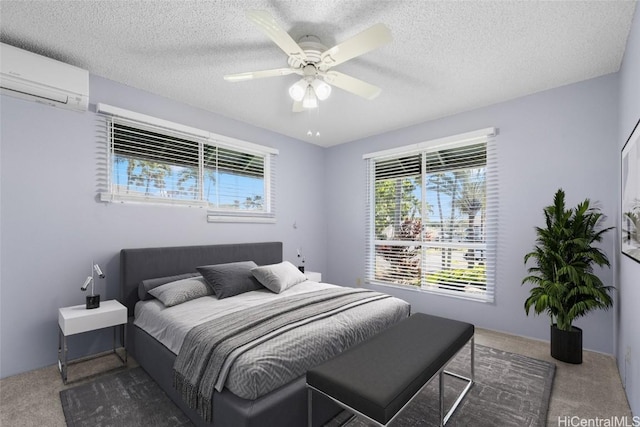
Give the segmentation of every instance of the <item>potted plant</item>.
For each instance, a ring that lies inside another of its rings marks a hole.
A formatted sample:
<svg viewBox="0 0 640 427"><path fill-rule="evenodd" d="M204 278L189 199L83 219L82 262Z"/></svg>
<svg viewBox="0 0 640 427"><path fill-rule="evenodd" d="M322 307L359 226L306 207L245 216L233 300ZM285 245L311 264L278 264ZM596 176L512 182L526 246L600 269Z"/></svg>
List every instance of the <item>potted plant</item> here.
<svg viewBox="0 0 640 427"><path fill-rule="evenodd" d="M543 209L547 227L536 227L537 241L533 251L524 255L525 266L530 259L535 261L536 265L527 269L529 275L523 279L522 284L530 283L534 286L524 304L527 315L532 307L536 315L545 312L551 317L551 354L555 359L570 363L582 364L582 330L572 325L574 320L596 309L606 309L612 306L611 292L613 287L604 285L600 278L593 273L593 265L610 267L608 256L593 244L601 241L603 234L614 227L600 228L605 216L596 208L591 207L588 198L574 208L565 209L565 192L559 188L554 197L554 204Z"/></svg>

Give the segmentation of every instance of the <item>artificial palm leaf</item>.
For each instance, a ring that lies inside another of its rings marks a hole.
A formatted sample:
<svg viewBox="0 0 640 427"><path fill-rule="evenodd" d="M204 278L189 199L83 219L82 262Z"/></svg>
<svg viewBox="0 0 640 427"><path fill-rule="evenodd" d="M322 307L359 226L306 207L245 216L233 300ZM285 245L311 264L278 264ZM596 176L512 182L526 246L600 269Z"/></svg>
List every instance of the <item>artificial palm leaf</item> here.
<svg viewBox="0 0 640 427"><path fill-rule="evenodd" d="M570 330L575 319L583 316L595 309L606 309L612 306L611 286L605 286L599 277L593 274L593 265L610 267L609 261L605 253L593 244L602 241L603 234L614 227L601 228L601 223L605 217L597 208L592 208L588 198L573 208L565 209L565 192L559 188L554 197L554 203L544 209L546 228L535 227L537 236L535 248L524 256L524 262L534 261L535 265L527 269L529 275L523 279L522 284L529 283L533 285L524 305L527 316L532 308L536 314L546 313L559 329Z"/></svg>

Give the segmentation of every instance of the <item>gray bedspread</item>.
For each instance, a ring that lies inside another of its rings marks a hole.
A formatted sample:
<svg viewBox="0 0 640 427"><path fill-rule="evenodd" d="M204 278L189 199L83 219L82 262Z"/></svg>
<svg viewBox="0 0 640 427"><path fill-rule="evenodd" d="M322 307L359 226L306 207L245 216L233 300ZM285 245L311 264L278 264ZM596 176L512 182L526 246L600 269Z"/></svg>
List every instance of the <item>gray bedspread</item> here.
<svg viewBox="0 0 640 427"><path fill-rule="evenodd" d="M269 343L267 339L275 339L283 333L344 311L387 298L388 295L364 289L337 288L296 295L217 318L192 328L186 336L174 364L174 385L188 405L197 410L206 421L212 420L212 396L215 390L221 390L233 361L255 345ZM316 348L312 350L320 355L310 360L307 369L335 354L335 348L330 349ZM294 345L287 351L308 353L309 349ZM276 378L277 384L270 384L268 388L281 386L280 382L295 378ZM374 329L380 329L376 322L372 322ZM371 335L365 331L358 334L365 336ZM331 334L331 329L319 332ZM285 359L292 355L282 354ZM307 342L312 345L313 340Z"/></svg>

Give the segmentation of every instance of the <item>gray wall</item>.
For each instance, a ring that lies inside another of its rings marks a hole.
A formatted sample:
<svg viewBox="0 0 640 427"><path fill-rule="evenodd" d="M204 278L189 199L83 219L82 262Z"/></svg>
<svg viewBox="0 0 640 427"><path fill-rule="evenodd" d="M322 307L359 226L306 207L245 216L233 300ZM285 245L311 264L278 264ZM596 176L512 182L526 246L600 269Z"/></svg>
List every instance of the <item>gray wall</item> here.
<svg viewBox="0 0 640 427"><path fill-rule="evenodd" d="M100 203L96 201L96 164L99 154L95 112L75 113L1 95L1 174L0 282L0 378L55 363L57 355L57 308L84 303L85 294L79 289L94 260L106 268L107 279L100 282L96 288L105 300L118 297L119 252L120 248L225 243L278 240L284 242L284 258L295 262L296 247L303 246L309 271L326 271L326 222L322 215L322 194L324 183L324 150L313 145L259 129L104 79L92 76L90 82L90 103L103 102L142 113L279 149L277 164L277 224L259 224L206 223L206 210L197 208ZM108 348L109 331L72 337L69 349L73 357Z"/></svg>
<svg viewBox="0 0 640 427"><path fill-rule="evenodd" d="M640 301L640 264L625 256L620 256L617 268L620 296L617 309L617 339L617 361L632 411L635 415L640 416L640 311L637 306ZM640 117L640 8L636 7L634 19L620 73L620 85L619 130L616 163L618 167L617 172L620 177L620 166L619 153ZM617 220L620 224L620 210L618 210Z"/></svg>
<svg viewBox="0 0 640 427"><path fill-rule="evenodd" d="M362 154L493 126L498 127L500 201L499 212L500 217L496 300L495 304L468 301L411 290L379 286L375 288L405 299L411 303L414 311L454 317L472 322L481 327L547 340L549 336L549 321L547 317L526 317L523 307L529 287L519 285L526 272L523 262L523 255L532 249L535 238L534 226L543 224L542 208L550 204L555 192L560 186L566 191L568 204L574 205L587 197L598 202L609 217L607 225L615 225L617 193L616 164L618 158L617 119L618 100L617 93L618 77L614 74L422 124L328 149L325 162L332 172L327 174L325 187L328 228L328 270L325 276L332 282L354 286L364 277L365 219L365 165ZM584 329L585 348L613 354L613 311L599 311L576 323ZM609 233L602 246L611 259L615 256L614 233ZM613 284L613 270L605 270L601 275L606 284Z"/></svg>

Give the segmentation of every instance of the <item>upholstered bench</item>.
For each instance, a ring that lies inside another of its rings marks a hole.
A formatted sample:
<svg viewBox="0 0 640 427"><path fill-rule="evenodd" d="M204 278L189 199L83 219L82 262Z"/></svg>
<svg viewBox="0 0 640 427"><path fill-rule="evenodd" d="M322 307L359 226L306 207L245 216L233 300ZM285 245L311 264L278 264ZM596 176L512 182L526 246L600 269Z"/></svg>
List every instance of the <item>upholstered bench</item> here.
<svg viewBox="0 0 640 427"><path fill-rule="evenodd" d="M321 393L355 414L363 416L379 425L388 425L415 396L437 376L439 377L439 406L441 427L446 423L473 384L474 378L474 326L468 323L424 314L416 313L370 339L351 348L307 373L309 427L312 423L313 392ZM444 413L444 374L452 375L468 382L446 415ZM444 370L449 361L470 341L470 379Z"/></svg>

